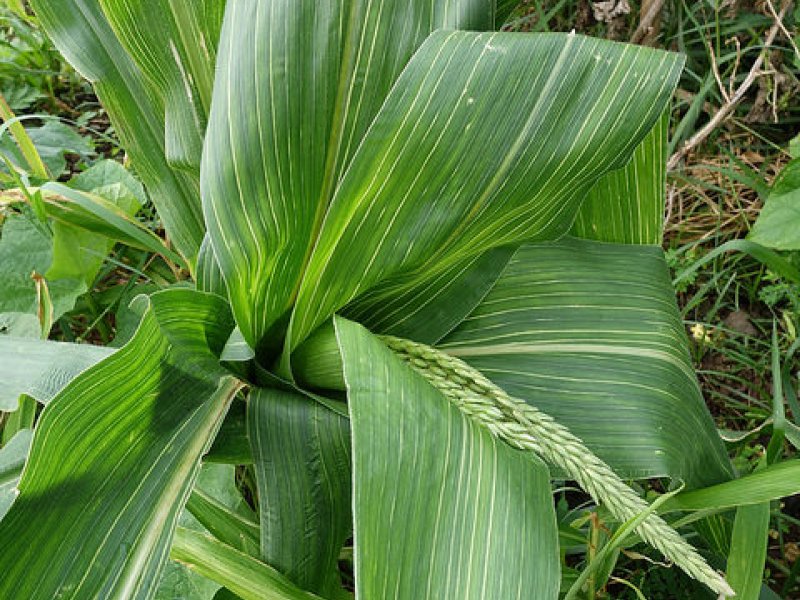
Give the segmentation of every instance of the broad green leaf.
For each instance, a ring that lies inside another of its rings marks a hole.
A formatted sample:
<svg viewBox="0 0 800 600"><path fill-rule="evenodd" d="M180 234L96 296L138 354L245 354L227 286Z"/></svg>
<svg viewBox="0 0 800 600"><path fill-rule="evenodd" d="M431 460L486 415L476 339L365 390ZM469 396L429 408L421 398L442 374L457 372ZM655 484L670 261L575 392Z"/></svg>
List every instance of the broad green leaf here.
<svg viewBox="0 0 800 600"><path fill-rule="evenodd" d="M273 568L209 536L183 528L177 528L174 544L170 556L198 573L223 585L244 600L319 600L319 597L297 587Z"/></svg>
<svg viewBox="0 0 800 600"><path fill-rule="evenodd" d="M677 55L570 34L482 34L459 32L438 32L429 37L404 70L368 132L337 190L303 279L292 318L287 349L292 350L334 312L380 282L405 274L430 274L488 249L522 240L556 239L567 232L586 193L605 172L622 167L658 118L672 92L683 60ZM537 64L534 76L529 65Z"/></svg>
<svg viewBox="0 0 800 600"><path fill-rule="evenodd" d="M767 553L767 544L769 539L770 503L763 503L754 505L740 507L737 511L731 541L731 548L728 558L726 577L735 591L737 600L759 600L764 576L764 563Z"/></svg>
<svg viewBox="0 0 800 600"><path fill-rule="evenodd" d="M191 491L203 454L210 444L240 384L220 367L217 357L234 324L222 298L185 289L171 289L142 299L148 306L136 335L126 346L71 381L45 409L38 424L31 453L18 488L21 493L0 525L0 568L5 575L0 582L0 597L83 598L105 597L148 598L156 588L179 512Z"/></svg>
<svg viewBox="0 0 800 600"><path fill-rule="evenodd" d="M257 349L262 343L273 347L280 345L301 274L332 194L393 84L412 55L432 30L439 28L489 29L493 24L493 3L489 0L355 0L347 3L339 0L251 2L232 0L227 3L202 168L203 205L214 250L227 285L237 321L248 344Z"/></svg>
<svg viewBox="0 0 800 600"><path fill-rule="evenodd" d="M564 424L621 475L633 478L667 476L683 479L691 487L713 484L731 478L732 470L727 455L702 398L686 348L687 342L661 249L654 247L618 245L567 238L557 243L524 245L515 255L489 295L461 325L441 342L440 348L469 362L510 394L531 403Z"/></svg>
<svg viewBox="0 0 800 600"><path fill-rule="evenodd" d="M32 338L38 338L41 332L41 327L36 314L12 311L10 312L0 312L0 337L4 336L8 336Z"/></svg>
<svg viewBox="0 0 800 600"><path fill-rule="evenodd" d="M105 235L96 233L61 221L56 221L52 223L53 235L53 261L46 274L47 280L68 279L82 280L86 285L90 289L106 257L113 248L114 240ZM70 187L102 198L119 209L119 218L132 218L146 201L141 184L120 164L110 160L103 160L75 177L68 183Z"/></svg>
<svg viewBox="0 0 800 600"><path fill-rule="evenodd" d="M296 393L271 389L253 389L250 394L248 406L248 429L253 452L259 499L262 558L302 588L327 597L340 587L337 564L340 551L351 530L350 437L347 419L308 397Z"/></svg>
<svg viewBox="0 0 800 600"><path fill-rule="evenodd" d="M795 159L786 165L774 183L768 198L749 234L748 239L769 248L780 250L800 250L800 159Z"/></svg>
<svg viewBox="0 0 800 600"><path fill-rule="evenodd" d="M133 201L140 206L146 204L147 198L143 186L129 170L114 160L107 159L99 161L84 171L71 178L68 184L72 188L88 192L96 192L105 197L113 200L127 212L134 205ZM101 194L98 190L106 192Z"/></svg>
<svg viewBox="0 0 800 600"><path fill-rule="evenodd" d="M667 146L669 127L669 114L666 110L651 131L637 147L627 165L621 169L609 173L599 180L590 191L579 211L571 233L577 237L617 243L661 245L665 204Z"/></svg>
<svg viewBox="0 0 800 600"><path fill-rule="evenodd" d="M788 460L759 470L737 479L701 489L684 492L673 498L663 506L663 511L680 510L718 510L763 503L800 493L800 460Z"/></svg>
<svg viewBox="0 0 800 600"><path fill-rule="evenodd" d="M73 344L7 336L0 336L0 411L12 411L16 409L19 395L26 394L45 404L54 397L76 376L113 353L112 349L85 344Z"/></svg>
<svg viewBox="0 0 800 600"><path fill-rule="evenodd" d="M32 430L26 429L20 431L0 449L0 521L2 520L18 495L17 486L23 467L27 459L33 434Z"/></svg>
<svg viewBox="0 0 800 600"><path fill-rule="evenodd" d="M460 262L450 268L419 280L390 282L376 288L358 299L343 311L344 316L362 324L375 333L388 334L433 345L452 330L471 312L490 290L516 250L512 245L493 249Z"/></svg>
<svg viewBox="0 0 800 600"><path fill-rule="evenodd" d="M100 0L102 7L120 41L144 74L158 91L165 107L165 149L167 160L174 166L199 171L203 138L211 101L216 51L226 0Z"/></svg>
<svg viewBox="0 0 800 600"><path fill-rule="evenodd" d="M23 215L14 215L4 220L0 242L0 314L11 313L24 313L36 315L39 309L35 282L32 276L34 272L40 276L46 274L53 263L53 240L51 232L43 225ZM78 296L86 291L86 285L82 280L70 277L47 280L55 318L72 309ZM16 321L21 317L9 317L4 318Z"/></svg>
<svg viewBox="0 0 800 600"><path fill-rule="evenodd" d="M517 598L556 599L560 583L557 528L547 468L535 457L515 450L466 417L420 376L407 367L377 339L360 326L337 317L336 326L344 363L353 438L355 565L358 598L404 599L485 598Z"/></svg>
<svg viewBox="0 0 800 600"><path fill-rule="evenodd" d="M192 264L199 250L205 230L201 209L197 179L169 168L165 147L165 107L156 90L147 81L117 39L105 17L97 0L34 0L32 4L42 25L59 50L72 65L93 84L98 97L108 113L133 166L147 188L175 248Z"/></svg>
<svg viewBox="0 0 800 600"><path fill-rule="evenodd" d="M49 119L42 126L26 128L26 132L32 144L47 170L47 174L50 178L57 179L66 171L66 153L73 153L85 158L92 154L92 149L88 138L81 136L72 128L55 119ZM10 159L12 163L26 171L30 168L22 152L14 141L7 136L0 135L0 154L4 155ZM0 172L6 171L6 165L0 162Z"/></svg>

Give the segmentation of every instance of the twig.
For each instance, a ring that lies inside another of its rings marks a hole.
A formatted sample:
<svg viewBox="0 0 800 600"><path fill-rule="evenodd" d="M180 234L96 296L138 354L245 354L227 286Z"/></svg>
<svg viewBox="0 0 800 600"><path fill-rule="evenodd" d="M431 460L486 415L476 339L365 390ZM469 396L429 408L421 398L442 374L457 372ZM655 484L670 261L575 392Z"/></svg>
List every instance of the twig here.
<svg viewBox="0 0 800 600"><path fill-rule="evenodd" d="M781 20L792 3L789 1L784 4L780 12L776 17L775 22L769 31L765 41L764 48L755 61L745 79L735 92L720 108L710 120L688 140L671 156L668 162L668 170L674 170L685 156L704 141L723 121L729 117L744 98L749 89L761 74L760 70L769 47L772 45L781 25Z"/></svg>
<svg viewBox="0 0 800 600"><path fill-rule="evenodd" d="M730 102L730 96L723 83L719 71L716 61L716 57L711 42L708 42L708 48L710 53L711 59L711 65L713 74L717 82L720 91L725 101L726 102Z"/></svg>
<svg viewBox="0 0 800 600"><path fill-rule="evenodd" d="M732 72L729 78L729 83L728 92L729 96L734 94L734 86L735 80L738 70L740 64L741 56L741 45L738 38L735 35L731 38L736 46L736 57ZM730 39L726 44L730 42Z"/></svg>
<svg viewBox="0 0 800 600"><path fill-rule="evenodd" d="M658 16L664 4L664 0L654 0L651 3L646 12L640 17L640 21L631 38L631 43L640 43L650 32L651 27Z"/></svg>
<svg viewBox="0 0 800 600"><path fill-rule="evenodd" d="M791 35L785 27L782 22L782 18L778 16L772 3L771 0L767 0L766 4L769 10L787 41L790 43L797 57L800 58L800 50L794 41L793 37Z"/></svg>

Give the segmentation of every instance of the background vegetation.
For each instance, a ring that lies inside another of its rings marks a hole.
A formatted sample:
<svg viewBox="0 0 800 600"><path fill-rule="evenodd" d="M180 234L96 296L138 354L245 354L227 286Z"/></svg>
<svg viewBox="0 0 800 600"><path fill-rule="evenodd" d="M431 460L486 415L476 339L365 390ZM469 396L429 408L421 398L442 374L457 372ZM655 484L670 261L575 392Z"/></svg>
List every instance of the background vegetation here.
<svg viewBox="0 0 800 600"><path fill-rule="evenodd" d="M525 0L515 12L508 29L526 31L576 31L594 36L651 45L685 53L688 61L673 105L665 249L671 266L704 395L740 472L750 472L767 452L797 455L800 409L797 394L800 365L800 288L795 269L800 268L800 253L772 239L780 254L751 248L746 241L779 174L800 154L800 37L800 6L768 0L635 1ZM106 161L124 162L112 128L89 86L58 55L37 25L36 19L19 0L0 2L0 130L0 191L50 179L95 188L110 185L140 201L139 221L160 236L160 225L134 183L124 180ZM133 296L182 278L180 267L143 249L117 245L110 257L84 270L85 289L61 289L36 278L60 266L59 247L46 256L20 258L11 227L0 237L0 277L3 285L31 285L39 291L40 307L53 303L55 323L45 323L49 312L40 310L39 328L50 329L51 339L95 341L118 346L126 340L137 317L126 307ZM800 497L773 504L764 580L779 598L800 598ZM707 593L678 572L654 567L645 556L627 552L605 585L598 585L597 597L702 598ZM565 487L556 494L564 523L580 518L582 535L567 563L577 566L593 556L605 536L600 517L580 510L584 496ZM35 405L4 417L3 443L35 417ZM33 144L42 162L39 172L25 154L25 143ZM92 244L85 242L61 248L65 256L76 248L91 258ZM785 439L776 443L764 426L781 423ZM1 329L31 327L31 323L0 322ZM13 216L0 202L0 223ZM247 471L240 472L241 486L252 485Z"/></svg>

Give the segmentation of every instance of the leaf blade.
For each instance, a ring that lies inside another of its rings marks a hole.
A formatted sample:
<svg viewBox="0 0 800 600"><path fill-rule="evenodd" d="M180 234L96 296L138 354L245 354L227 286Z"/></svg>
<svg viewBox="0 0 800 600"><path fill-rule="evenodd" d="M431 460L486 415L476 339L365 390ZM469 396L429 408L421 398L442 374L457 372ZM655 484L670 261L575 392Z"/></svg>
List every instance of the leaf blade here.
<svg viewBox="0 0 800 600"><path fill-rule="evenodd" d="M436 390L397 359L387 348L360 326L337 317L336 326L348 386L354 454L355 563L359 598L430 598L515 597L556 598L560 581L556 529L547 468L533 456L515 451L466 418Z"/></svg>
<svg viewBox="0 0 800 600"><path fill-rule="evenodd" d="M202 456L240 384L219 367L214 353L220 350L233 325L222 299L188 290L175 289L155 294L134 339L129 344L71 382L43 412L19 488L20 495L0 525L0 539L6 551L0 559L7 577L0 581L0 594L72 598L118 594L125 597L147 597L156 585L179 511L189 494Z"/></svg>
<svg viewBox="0 0 800 600"><path fill-rule="evenodd" d="M350 499L350 439L347 420L312 399L293 392L261 388L251 391L248 407L248 430L252 448L259 494L262 558L302 588L326 597L340 586L337 568L339 553L351 530Z"/></svg>
<svg viewBox="0 0 800 600"><path fill-rule="evenodd" d="M203 205L214 251L227 284L237 321L248 344L259 351L262 342L270 352L279 349L302 272L333 191L387 94L410 57L431 31L439 27L485 29L492 27L493 2L486 0L414 0L293 2L283 0L267 3L229 2L221 38L215 92L202 167Z"/></svg>
<svg viewBox="0 0 800 600"><path fill-rule="evenodd" d="M337 189L301 285L291 323L286 350L290 352L335 311L387 278L442 269L490 248L527 239L556 239L568 231L583 195L604 172L621 166L658 117L672 92L683 59L679 57L572 35L477 34L460 32L438 32L429 37L410 62L384 104ZM525 64L542 64L538 77L532 82ZM638 123L635 130L622 126L623 118Z"/></svg>
<svg viewBox="0 0 800 600"><path fill-rule="evenodd" d="M686 339L661 249L655 247L618 245L567 238L556 243L523 245L484 302L459 327L439 344L441 349L466 361L512 395L527 401L562 422L622 476L631 478L665 476L682 478L691 487L714 484L733 477L731 466L698 388L686 347Z"/></svg>

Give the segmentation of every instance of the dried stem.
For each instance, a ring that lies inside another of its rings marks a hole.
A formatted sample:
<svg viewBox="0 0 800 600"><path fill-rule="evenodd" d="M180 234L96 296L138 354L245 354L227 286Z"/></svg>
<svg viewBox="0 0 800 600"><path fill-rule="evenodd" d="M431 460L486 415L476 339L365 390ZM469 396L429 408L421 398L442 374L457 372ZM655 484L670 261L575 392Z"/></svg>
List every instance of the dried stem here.
<svg viewBox="0 0 800 600"><path fill-rule="evenodd" d="M653 37L653 27L659 16L664 4L664 0L652 0L641 15L639 24L631 37L631 43L639 43Z"/></svg>
<svg viewBox="0 0 800 600"><path fill-rule="evenodd" d="M683 159L695 148L699 145L723 122L729 117L744 98L749 89L761 74L761 69L767 52L782 25L782 19L792 2L786 2L777 16L775 22L769 31L765 40L764 48L755 61L745 79L742 83L713 116L708 123L699 130L680 147L670 158L668 162L668 170L674 170Z"/></svg>

